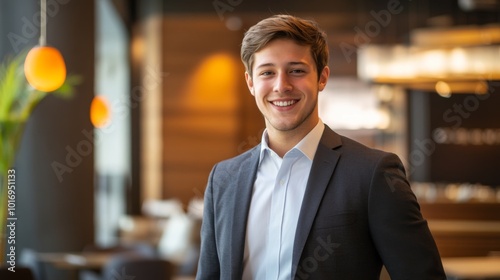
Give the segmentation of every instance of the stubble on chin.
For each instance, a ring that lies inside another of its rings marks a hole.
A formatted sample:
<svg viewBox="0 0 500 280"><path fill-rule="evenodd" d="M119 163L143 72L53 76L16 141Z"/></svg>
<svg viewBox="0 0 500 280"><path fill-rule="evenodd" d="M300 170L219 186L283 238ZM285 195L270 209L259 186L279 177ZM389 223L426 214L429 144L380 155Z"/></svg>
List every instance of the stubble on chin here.
<svg viewBox="0 0 500 280"><path fill-rule="evenodd" d="M301 119L295 121L289 122L277 120L271 120L268 118L264 116L265 120L266 126L268 129L272 128L274 130L281 132L290 132L295 130L299 128L311 119L313 114L315 110L314 109L310 110L308 114L306 115Z"/></svg>

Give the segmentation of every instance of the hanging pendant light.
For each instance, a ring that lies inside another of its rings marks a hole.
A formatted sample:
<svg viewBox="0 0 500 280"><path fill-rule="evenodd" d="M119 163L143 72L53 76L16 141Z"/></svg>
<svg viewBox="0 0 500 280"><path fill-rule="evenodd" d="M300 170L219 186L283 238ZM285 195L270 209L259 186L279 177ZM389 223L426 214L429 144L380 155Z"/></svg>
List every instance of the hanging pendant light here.
<svg viewBox="0 0 500 280"><path fill-rule="evenodd" d="M66 67L63 57L59 51L55 47L47 46L46 37L46 24L47 20L46 4L46 0L41 0L41 31L39 45L32 48L27 55L24 66L25 75L27 80L31 86L40 91L49 92L56 90L62 86L66 78Z"/></svg>
<svg viewBox="0 0 500 280"><path fill-rule="evenodd" d="M95 96L92 101L91 103L90 110L90 119L93 126L97 128L101 128L106 126L110 123L111 114L108 101L107 100L104 96Z"/></svg>

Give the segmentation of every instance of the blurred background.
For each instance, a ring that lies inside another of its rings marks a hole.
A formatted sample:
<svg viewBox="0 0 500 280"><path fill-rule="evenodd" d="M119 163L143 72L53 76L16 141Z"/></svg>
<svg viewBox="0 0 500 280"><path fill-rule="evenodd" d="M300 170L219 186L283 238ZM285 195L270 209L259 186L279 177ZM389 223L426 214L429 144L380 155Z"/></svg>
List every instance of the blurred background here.
<svg viewBox="0 0 500 280"><path fill-rule="evenodd" d="M183 268L183 276L194 276L204 190L209 172L216 162L236 155L258 144L265 124L246 86L239 51L244 32L259 20L277 13L291 14L316 20L329 36L331 76L325 91L320 94L320 115L324 122L338 132L370 146L397 153L403 161L410 180L438 244L442 257L486 256L500 252L500 81L500 0L424 0L282 1L216 0L212 1L110 0L47 0L47 44L59 49L65 59L67 71L83 77L73 98L66 100L48 96L35 108L26 126L15 163L17 183L16 211L17 215L16 248L19 257L25 248L37 252L80 252L90 246L106 248L141 243L151 244L157 254ZM11 1L0 0L0 59L28 50L37 44L40 33L40 2L32 0ZM104 121L99 125L91 123L91 103L97 97L103 99ZM70 279L74 272L45 264L47 279Z"/></svg>

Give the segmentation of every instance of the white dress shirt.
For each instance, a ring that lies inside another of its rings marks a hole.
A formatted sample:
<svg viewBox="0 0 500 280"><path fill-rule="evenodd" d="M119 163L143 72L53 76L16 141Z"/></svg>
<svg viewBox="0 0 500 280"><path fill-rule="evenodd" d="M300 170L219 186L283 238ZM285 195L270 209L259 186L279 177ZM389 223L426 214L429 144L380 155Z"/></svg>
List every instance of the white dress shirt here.
<svg viewBox="0 0 500 280"><path fill-rule="evenodd" d="M294 239L300 211L313 159L324 128L324 123L320 120L316 126L293 148L281 158L269 148L267 131L263 132L260 156L256 179L254 183L247 224L244 255L244 264L243 279L248 280L252 279L263 280L291 279L291 267Z"/></svg>

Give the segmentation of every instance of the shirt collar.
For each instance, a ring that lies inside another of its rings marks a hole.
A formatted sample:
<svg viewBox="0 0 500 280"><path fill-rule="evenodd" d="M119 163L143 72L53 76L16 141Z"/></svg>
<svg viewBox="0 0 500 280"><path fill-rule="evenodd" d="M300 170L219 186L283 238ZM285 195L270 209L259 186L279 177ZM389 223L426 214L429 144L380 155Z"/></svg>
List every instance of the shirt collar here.
<svg viewBox="0 0 500 280"><path fill-rule="evenodd" d="M321 119L320 119L315 127L298 143L289 151L296 149L303 153L308 159L312 161L316 152L318 145L324 130L324 124ZM262 136L261 143L260 155L259 164L261 163L264 157L266 149L270 152L272 152L268 145L268 138L267 129L265 129Z"/></svg>

